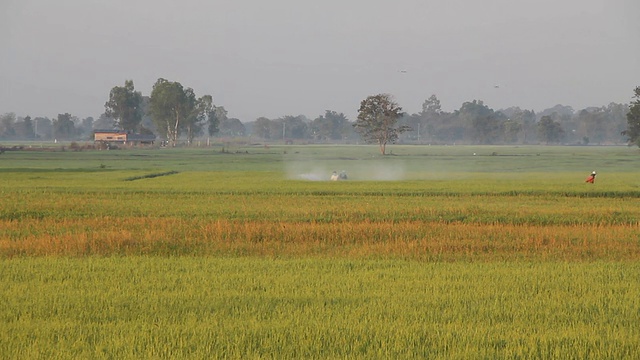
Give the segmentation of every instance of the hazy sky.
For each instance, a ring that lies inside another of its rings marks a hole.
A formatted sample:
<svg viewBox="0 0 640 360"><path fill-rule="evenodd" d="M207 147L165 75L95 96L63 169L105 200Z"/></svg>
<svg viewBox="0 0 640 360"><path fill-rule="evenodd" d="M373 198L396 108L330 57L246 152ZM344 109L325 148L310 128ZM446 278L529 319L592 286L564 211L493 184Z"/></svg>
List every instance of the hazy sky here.
<svg viewBox="0 0 640 360"><path fill-rule="evenodd" d="M197 96L212 94L216 105L226 107L230 116L249 122L262 115L269 118L303 114L312 119L328 110L343 112L354 121L361 100L377 93L391 93L407 113L418 113L424 100L436 93L446 111L458 110L463 102L478 99L494 109L513 106L540 111L560 103L578 110L588 106L603 106L611 102L628 103L640 81L640 0L631 0L269 0L0 0L0 113L14 112L19 116L54 116L67 112L80 117L101 115L111 87L124 85L125 79L133 79L136 89L149 96L154 82L161 77L194 89Z"/></svg>

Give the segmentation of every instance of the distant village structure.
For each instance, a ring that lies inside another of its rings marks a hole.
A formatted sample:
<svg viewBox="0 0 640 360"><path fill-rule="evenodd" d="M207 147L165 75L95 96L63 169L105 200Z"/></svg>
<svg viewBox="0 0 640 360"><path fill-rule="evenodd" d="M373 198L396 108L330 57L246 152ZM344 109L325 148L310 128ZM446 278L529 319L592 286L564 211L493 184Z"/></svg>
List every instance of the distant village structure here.
<svg viewBox="0 0 640 360"><path fill-rule="evenodd" d="M138 134L128 132L124 130L94 130L94 142L98 143L98 142L110 144L126 144L130 145L147 144L153 144L156 139L156 135Z"/></svg>

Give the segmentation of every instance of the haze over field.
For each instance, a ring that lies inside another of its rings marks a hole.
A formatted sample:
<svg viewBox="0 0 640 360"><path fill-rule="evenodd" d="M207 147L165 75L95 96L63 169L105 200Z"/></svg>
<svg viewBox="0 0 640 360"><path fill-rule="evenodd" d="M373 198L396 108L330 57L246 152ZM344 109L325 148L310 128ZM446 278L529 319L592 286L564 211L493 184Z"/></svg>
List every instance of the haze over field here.
<svg viewBox="0 0 640 360"><path fill-rule="evenodd" d="M67 112L79 117L101 115L111 88L130 78L144 95L150 95L152 85L160 77L192 87L197 94L213 94L215 104L226 108L231 116L250 122L261 116L273 118L289 114L303 114L313 118L328 109L344 113L353 121L360 101L371 94L391 93L408 113L419 112L423 101L435 93L446 111L457 109L463 102L478 99L495 109L513 106L539 111L559 104L580 108L605 105L611 102L628 103L640 76L640 24L637 20L640 4L637 0L552 0L522 1L500 0L476 1L471 0L325 1L312 3L294 0L252 1L223 0L212 2L201 0L168 1L28 0L3 0L0 4L0 113L13 112L21 116L52 116Z"/></svg>
<svg viewBox="0 0 640 360"><path fill-rule="evenodd" d="M348 164L348 167L342 167L334 166L341 163L328 161L322 162L318 161L310 162L306 161L302 162L293 161L285 163L287 177L290 179L296 179L314 181L329 181L333 172L345 172L349 179L361 181L398 181L407 179L406 168L404 162L386 162L382 160L362 163Z"/></svg>

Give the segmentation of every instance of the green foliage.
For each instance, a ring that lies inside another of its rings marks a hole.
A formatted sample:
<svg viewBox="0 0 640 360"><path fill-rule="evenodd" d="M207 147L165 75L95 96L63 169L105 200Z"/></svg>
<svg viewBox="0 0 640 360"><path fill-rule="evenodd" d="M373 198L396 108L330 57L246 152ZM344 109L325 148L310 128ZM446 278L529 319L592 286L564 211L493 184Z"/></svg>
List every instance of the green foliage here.
<svg viewBox="0 0 640 360"><path fill-rule="evenodd" d="M498 142L502 136L501 128L502 124L505 120L503 113L495 112L487 106L481 101L474 101L470 102L465 102L462 106L459 112L459 116L465 125L467 134L466 137L470 139L472 143L479 144L492 144Z"/></svg>
<svg viewBox="0 0 640 360"><path fill-rule="evenodd" d="M621 133L627 137L629 142L638 145L640 148L640 85L634 89L634 97L636 100L632 102L627 115L627 120L628 128Z"/></svg>
<svg viewBox="0 0 640 360"><path fill-rule="evenodd" d="M213 104L213 100L211 96L207 95L197 98L192 88L185 88L178 82L171 82L161 78L154 84L149 103L149 112L156 127L163 137L167 139L172 146L176 146L178 138L184 130L186 133L188 143L191 144L195 137L202 134L204 126L208 123L208 130L210 134L217 131L219 120L215 115L216 108Z"/></svg>
<svg viewBox="0 0 640 360"><path fill-rule="evenodd" d="M325 141L330 140L341 140L349 136L348 131L350 127L349 121L343 113L338 113L334 111L326 110L325 114L320 116L312 121L311 128L312 135L315 140L321 140Z"/></svg>
<svg viewBox="0 0 640 360"><path fill-rule="evenodd" d="M142 111L142 96L140 92L135 91L133 80L126 80L124 86L117 86L113 87L109 95L109 99L105 104L105 115L116 120L117 126L123 130L132 131L138 131L139 129L143 114Z"/></svg>
<svg viewBox="0 0 640 360"><path fill-rule="evenodd" d="M265 117L260 117L254 122L253 127L253 134L258 137L264 139L271 139L271 135L270 126L271 120Z"/></svg>
<svg viewBox="0 0 640 360"><path fill-rule="evenodd" d="M58 140L62 140L73 139L76 132L75 126L70 113L66 113L64 114L58 114L58 117L52 122L54 138Z"/></svg>
<svg viewBox="0 0 640 360"><path fill-rule="evenodd" d="M149 110L158 131L175 147L178 137L192 113L196 103L195 95L190 88L185 89L179 82L171 82L161 78L155 83L150 97Z"/></svg>
<svg viewBox="0 0 640 360"><path fill-rule="evenodd" d="M501 123L502 130L501 128L503 134L505 143L516 143L518 139L518 135L521 131L523 129L523 125L513 120L509 119Z"/></svg>
<svg viewBox="0 0 640 360"><path fill-rule="evenodd" d="M221 123L222 125L228 120L227 115L228 112L221 106L219 107L213 107L210 112L208 116L208 136L212 136L220 132Z"/></svg>
<svg viewBox="0 0 640 360"><path fill-rule="evenodd" d="M220 122L219 131L220 135L224 136L235 137L239 137L246 136L246 130L245 126L239 119L235 118L226 118Z"/></svg>
<svg viewBox="0 0 640 360"><path fill-rule="evenodd" d="M307 120L305 116L301 115L295 116L288 115L280 118L272 122L276 129L282 129L282 134L279 136L284 139L305 139L308 133L308 129Z"/></svg>
<svg viewBox="0 0 640 360"><path fill-rule="evenodd" d="M421 115L426 116L437 115L441 113L442 113L441 105L440 101L435 94L433 94L427 99L423 102Z"/></svg>
<svg viewBox="0 0 640 360"><path fill-rule="evenodd" d="M564 130L559 122L555 122L550 116L543 116L539 122L537 126L538 134L538 138L542 141L546 142L547 144L552 143L559 143L563 138L565 133Z"/></svg>
<svg viewBox="0 0 640 360"><path fill-rule="evenodd" d="M353 125L358 133L360 133L365 141L371 143L377 143L382 155L386 155L386 144L393 143L398 139L399 134L411 130L406 126L396 126L398 120L402 115L402 109L392 98L390 94L380 94L370 96L361 102L356 123Z"/></svg>
<svg viewBox="0 0 640 360"><path fill-rule="evenodd" d="M0 116L0 138L8 138L12 137L15 133L14 125L16 121L16 117L15 113L5 113Z"/></svg>

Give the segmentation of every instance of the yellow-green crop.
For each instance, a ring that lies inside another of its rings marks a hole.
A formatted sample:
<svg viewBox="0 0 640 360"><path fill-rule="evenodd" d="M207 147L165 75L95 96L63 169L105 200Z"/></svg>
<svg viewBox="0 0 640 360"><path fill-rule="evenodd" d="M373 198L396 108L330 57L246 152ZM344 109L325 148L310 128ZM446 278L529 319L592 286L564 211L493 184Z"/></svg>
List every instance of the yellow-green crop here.
<svg viewBox="0 0 640 360"><path fill-rule="evenodd" d="M172 149L42 153L37 151L5 152L0 159L0 357L28 359L41 358L555 358L634 359L639 357L640 211L640 157L636 149L621 147L394 147L394 156L379 157L371 147L250 146L224 153L210 149ZM349 181L328 182L330 171L346 169ZM584 177L594 169L600 171L595 184L584 184Z"/></svg>
<svg viewBox="0 0 640 360"><path fill-rule="evenodd" d="M151 358L437 358L588 358L633 359L639 356L640 331L637 325L640 321L640 268L637 263L489 262L427 263L423 262L301 259L284 260L196 257L163 258L153 257L99 258L91 257L70 259L25 258L2 262L0 354L9 359L60 358L109 358L128 359Z"/></svg>

